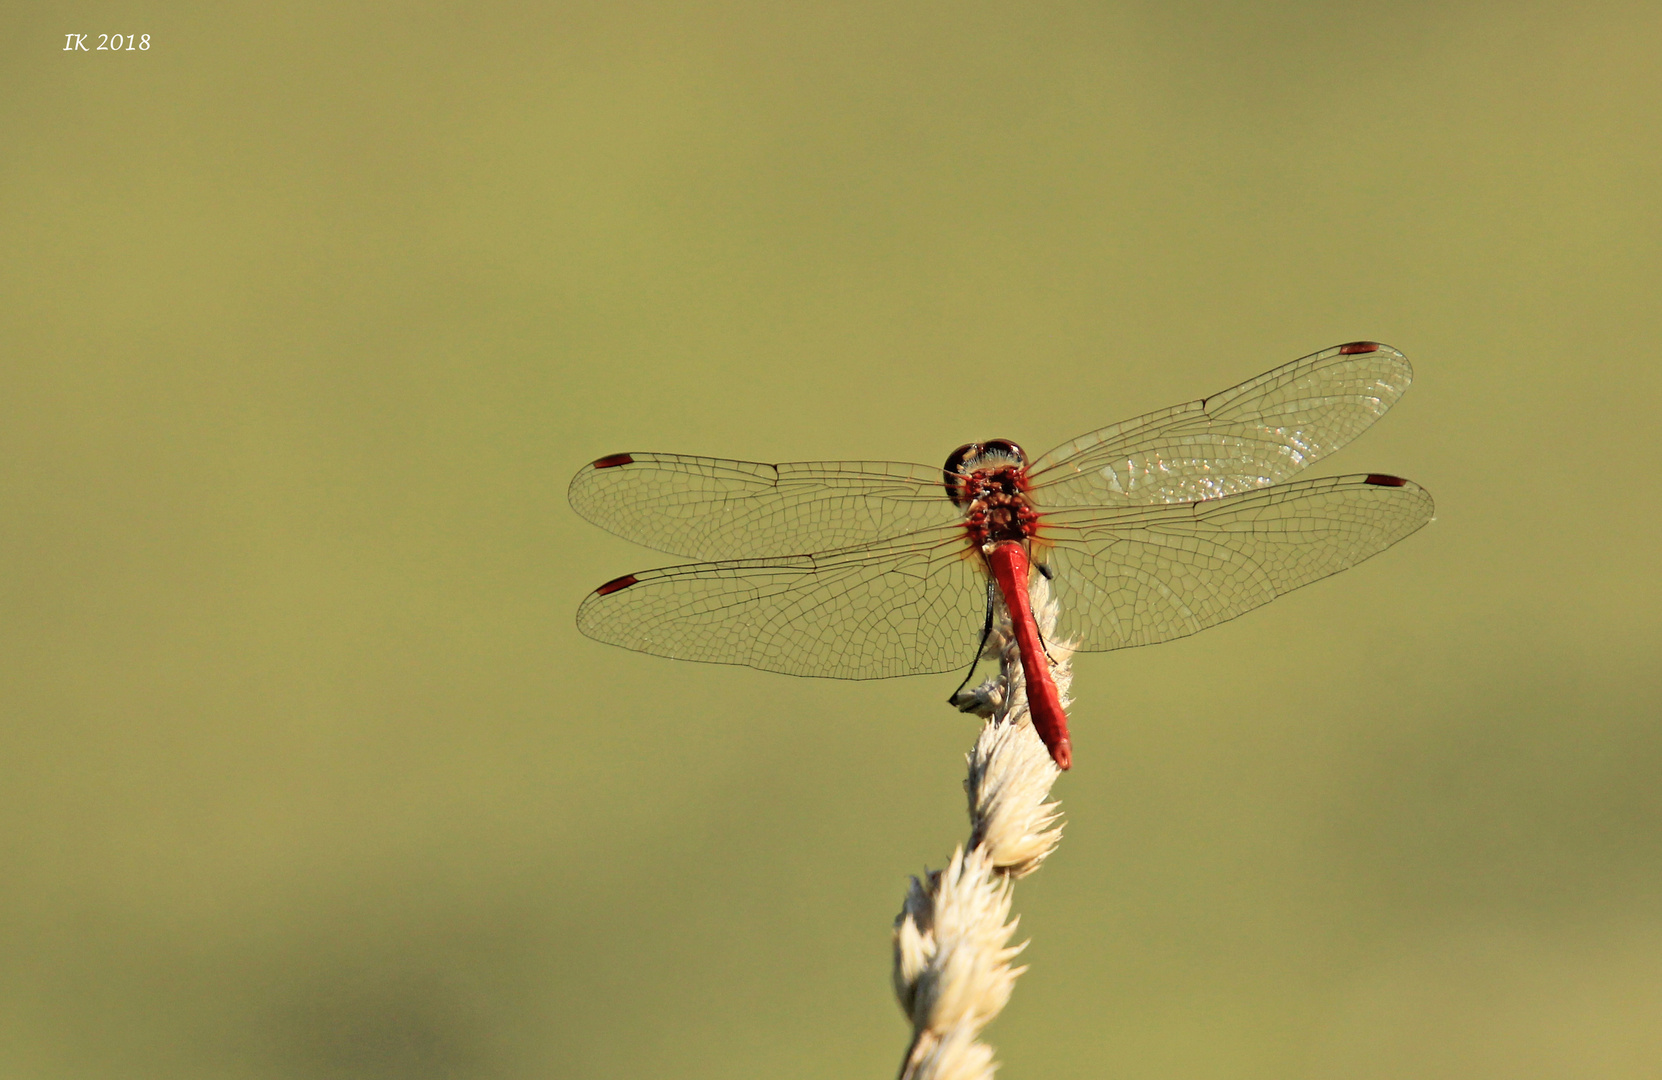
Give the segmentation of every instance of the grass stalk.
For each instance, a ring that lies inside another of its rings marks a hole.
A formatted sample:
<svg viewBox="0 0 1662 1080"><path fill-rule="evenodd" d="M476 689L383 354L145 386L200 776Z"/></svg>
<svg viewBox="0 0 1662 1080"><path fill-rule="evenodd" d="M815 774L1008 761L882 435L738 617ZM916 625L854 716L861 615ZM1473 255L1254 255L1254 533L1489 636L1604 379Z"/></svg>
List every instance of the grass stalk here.
<svg viewBox="0 0 1662 1080"><path fill-rule="evenodd" d="M975 745L966 758L970 835L942 868L914 878L894 927L894 986L901 1007L914 1029L900 1072L900 1080L990 1080L997 1067L992 1048L978 1039L984 1027L1001 1012L1025 967L1012 964L1026 944L1009 945L1019 921L1010 917L1014 881L1035 871L1058 845L1062 829L1058 804L1048 798L1059 771L1032 725L1019 655L1007 614L1000 605L985 656L999 660L999 674L953 699L960 709L986 718ZM1071 651L1051 639L1058 611L1045 578L1035 573L1031 589L1033 609L1054 664L1052 674L1065 706L1070 703Z"/></svg>

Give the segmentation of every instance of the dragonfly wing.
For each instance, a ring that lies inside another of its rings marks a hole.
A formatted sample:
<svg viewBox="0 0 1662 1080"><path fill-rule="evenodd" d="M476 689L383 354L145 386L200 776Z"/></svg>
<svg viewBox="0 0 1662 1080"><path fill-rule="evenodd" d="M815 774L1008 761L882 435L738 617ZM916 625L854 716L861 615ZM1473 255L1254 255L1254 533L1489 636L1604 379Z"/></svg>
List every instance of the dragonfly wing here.
<svg viewBox="0 0 1662 1080"><path fill-rule="evenodd" d="M680 455L639 453L612 455L587 465L573 478L567 495L574 510L585 519L624 538L671 554L700 559L773 557L839 549L886 539L957 521L960 515L943 491L941 469L895 462L829 462L769 464Z"/></svg>
<svg viewBox="0 0 1662 1080"><path fill-rule="evenodd" d="M1088 433L1045 454L1028 469L1032 499L1041 508L1183 502L1221 497L1278 483L1349 442L1385 413L1410 385L1413 370L1400 352L1376 342L1356 342L1315 353L1213 396Z"/></svg>
<svg viewBox="0 0 1662 1080"><path fill-rule="evenodd" d="M976 560L966 555L961 529L934 529L872 545L823 554L698 563L640 572L601 586L582 603L577 616L578 629L594 639L639 651L680 659L741 665L796 675L864 679L946 671L968 664L976 653L988 603L986 580Z"/></svg>
<svg viewBox="0 0 1662 1080"><path fill-rule="evenodd" d="M1083 651L1103 651L1176 639L1234 618L1285 593L1365 561L1431 521L1435 508L1429 493L1408 481L1372 474L1305 480L1216 499L1187 503L1064 511L1046 515L1040 534L1055 544L1046 556L1061 612L1055 635Z"/></svg>

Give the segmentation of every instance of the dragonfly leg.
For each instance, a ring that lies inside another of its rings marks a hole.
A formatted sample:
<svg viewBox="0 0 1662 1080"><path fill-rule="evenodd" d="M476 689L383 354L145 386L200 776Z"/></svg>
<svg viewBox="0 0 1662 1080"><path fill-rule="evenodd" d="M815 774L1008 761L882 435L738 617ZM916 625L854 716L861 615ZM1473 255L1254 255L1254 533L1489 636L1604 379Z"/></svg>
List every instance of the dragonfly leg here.
<svg viewBox="0 0 1662 1080"><path fill-rule="evenodd" d="M989 580L984 625L976 652L964 679L948 699L948 703L961 711L981 713L986 705L980 693L966 693L966 688L974 677L976 671L980 664L992 634L994 619L994 584Z"/></svg>
<svg viewBox="0 0 1662 1080"><path fill-rule="evenodd" d="M1043 629L1035 624L1035 628L1038 632L1041 645L1050 664L1054 667L1058 662L1049 652ZM1048 581L1054 581L1054 572L1047 563L1035 562L1032 566Z"/></svg>

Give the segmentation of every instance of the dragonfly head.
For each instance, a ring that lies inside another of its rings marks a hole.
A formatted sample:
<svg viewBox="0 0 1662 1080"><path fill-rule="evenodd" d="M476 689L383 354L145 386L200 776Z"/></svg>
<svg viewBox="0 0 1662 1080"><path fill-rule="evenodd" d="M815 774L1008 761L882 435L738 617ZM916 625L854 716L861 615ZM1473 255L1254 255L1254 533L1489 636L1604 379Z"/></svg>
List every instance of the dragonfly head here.
<svg viewBox="0 0 1662 1080"><path fill-rule="evenodd" d="M1027 462L1026 455L1019 445L1009 440L995 439L984 442L965 444L949 455L943 468L943 484L947 494L954 504L963 507L972 499L963 481L976 472L1014 467L1017 472L1025 469Z"/></svg>

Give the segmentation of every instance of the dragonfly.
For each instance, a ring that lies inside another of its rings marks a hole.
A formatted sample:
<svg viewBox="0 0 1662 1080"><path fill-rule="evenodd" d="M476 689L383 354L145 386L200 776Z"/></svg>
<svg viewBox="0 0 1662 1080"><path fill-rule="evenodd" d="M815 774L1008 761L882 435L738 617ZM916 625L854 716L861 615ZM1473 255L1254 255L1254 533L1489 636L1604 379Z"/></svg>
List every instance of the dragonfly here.
<svg viewBox="0 0 1662 1080"><path fill-rule="evenodd" d="M1226 621L1378 554L1433 520L1432 496L1409 480L1381 473L1291 479L1377 421L1409 388L1413 370L1399 350L1360 340L1318 351L1219 393L1083 434L1031 460L1016 442L1000 438L962 445L940 467L881 461L763 463L674 454L621 452L594 460L575 475L567 496L577 514L618 536L694 562L626 574L601 584L580 603L576 626L590 638L645 653L805 676L865 680L976 668L1001 602L1019 651L1033 725L1060 770L1072 766L1071 737L1029 597L1035 572L1046 578L1059 611L1052 635L1076 653L1113 650L1179 639Z"/></svg>

